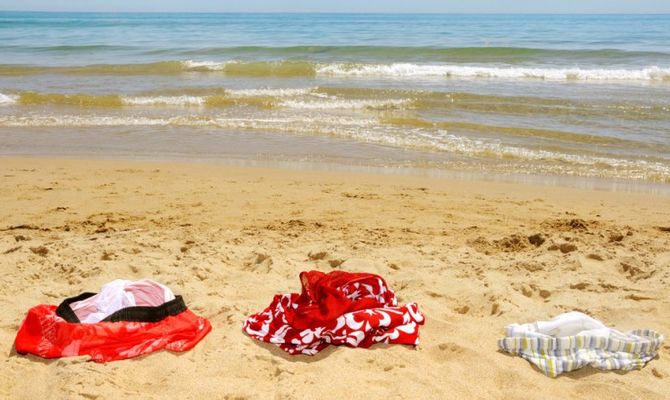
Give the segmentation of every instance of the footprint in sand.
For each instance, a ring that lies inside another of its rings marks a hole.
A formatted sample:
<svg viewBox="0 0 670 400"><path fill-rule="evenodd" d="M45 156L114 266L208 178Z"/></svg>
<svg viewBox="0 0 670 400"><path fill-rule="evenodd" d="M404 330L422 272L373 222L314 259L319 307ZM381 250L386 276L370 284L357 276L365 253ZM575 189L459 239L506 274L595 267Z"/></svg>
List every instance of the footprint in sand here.
<svg viewBox="0 0 670 400"><path fill-rule="evenodd" d="M328 255L329 254L325 251L318 251L314 252L310 251L308 254L308 256L309 260L314 261L321 260L325 259Z"/></svg>
<svg viewBox="0 0 670 400"><path fill-rule="evenodd" d="M609 242L613 243L617 243L623 241L625 235L618 231L611 231L609 232L608 233L608 238Z"/></svg>
<svg viewBox="0 0 670 400"><path fill-rule="evenodd" d="M486 238L481 236L473 240L469 240L467 244L479 252L488 255L494 254L502 252L509 253L527 251L531 246L536 247L536 245L530 241L530 238L519 234L511 234L513 235L506 236L499 239L495 239L490 241ZM540 239L534 238L533 241L537 242Z"/></svg>
<svg viewBox="0 0 670 400"><path fill-rule="evenodd" d="M195 241L191 240L189 240L184 243L184 244L185 245L180 247L180 252L182 253L186 253L192 248L195 243Z"/></svg>
<svg viewBox="0 0 670 400"><path fill-rule="evenodd" d="M452 342L445 342L437 345L435 351L430 351L430 357L437 362L442 363L446 363L454 360L472 356L472 351L456 343Z"/></svg>
<svg viewBox="0 0 670 400"><path fill-rule="evenodd" d="M516 290L521 292L525 297L532 298L536 292L539 296L539 297L546 300L552 295L551 291L544 289L539 289L536 285L532 284L524 284L519 288L515 288Z"/></svg>
<svg viewBox="0 0 670 400"><path fill-rule="evenodd" d="M459 307L455 309L456 312L463 315L467 314L470 310L470 307L466 305Z"/></svg>
<svg viewBox="0 0 670 400"><path fill-rule="evenodd" d="M604 258L601 256L597 254L593 253L586 255L587 258L598 261L604 261Z"/></svg>
<svg viewBox="0 0 670 400"><path fill-rule="evenodd" d="M500 305L498 302L494 302L492 305L490 315L493 316L497 316L501 315L502 312L500 310Z"/></svg>
<svg viewBox="0 0 670 400"><path fill-rule="evenodd" d="M656 269L649 269L647 265L643 262L631 257L623 257L619 262L619 269L624 275L628 279L636 282L642 279L647 279L654 275L657 272Z"/></svg>
<svg viewBox="0 0 670 400"><path fill-rule="evenodd" d="M579 283L570 285L570 289L572 289L580 291L585 291L590 285L590 284L585 282L581 282Z"/></svg>
<svg viewBox="0 0 670 400"><path fill-rule="evenodd" d="M49 249L43 246L39 246L37 247L30 247L31 252L37 255L44 257L46 257L49 252Z"/></svg>
<svg viewBox="0 0 670 400"><path fill-rule="evenodd" d="M561 253L565 254L576 251L577 250L577 246L571 243L567 243L565 242L563 243L557 244L553 244L547 248L550 251L556 251L560 249Z"/></svg>
<svg viewBox="0 0 670 400"><path fill-rule="evenodd" d="M541 246L546 240L544 236L542 234L538 233L533 235L528 236L528 240L533 246L537 247Z"/></svg>
<svg viewBox="0 0 670 400"><path fill-rule="evenodd" d="M338 258L332 258L327 251L310 251L308 254L308 260L316 262L325 262L332 268L338 268L347 260Z"/></svg>
<svg viewBox="0 0 670 400"><path fill-rule="evenodd" d="M260 272L269 273L273 264L273 261L270 255L264 253L258 252L254 252L244 260L244 269L256 272Z"/></svg>

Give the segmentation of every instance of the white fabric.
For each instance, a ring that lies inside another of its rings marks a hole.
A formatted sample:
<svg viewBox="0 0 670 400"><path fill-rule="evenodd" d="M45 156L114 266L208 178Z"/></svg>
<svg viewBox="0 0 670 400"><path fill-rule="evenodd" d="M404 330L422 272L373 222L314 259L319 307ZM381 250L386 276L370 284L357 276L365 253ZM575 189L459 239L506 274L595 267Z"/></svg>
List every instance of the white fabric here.
<svg viewBox="0 0 670 400"><path fill-rule="evenodd" d="M655 357L664 339L660 333L647 329L639 329L624 333L607 327L599 321L579 312L569 312L558 316L548 321L541 321L525 324L512 324L506 327L506 337L498 340L499 348L503 351L520 356L535 365L548 376L555 377L562 373L572 371L588 365L605 370L625 370L640 369Z"/></svg>
<svg viewBox="0 0 670 400"><path fill-rule="evenodd" d="M97 323L119 310L129 307L140 306L156 307L164 303L175 299L174 295L170 289L163 285L154 281L146 279L133 282L133 281L118 279L104 285L99 293L87 299L77 302L71 304L71 308L78 317L81 323Z"/></svg>
<svg viewBox="0 0 670 400"><path fill-rule="evenodd" d="M579 312L569 312L557 316L549 321L539 321L535 323L535 329L531 329L540 334L556 337L563 337L579 335L590 335L608 337L613 330L608 328L601 322L589 316ZM530 328L528 323L524 325L518 325L519 331Z"/></svg>

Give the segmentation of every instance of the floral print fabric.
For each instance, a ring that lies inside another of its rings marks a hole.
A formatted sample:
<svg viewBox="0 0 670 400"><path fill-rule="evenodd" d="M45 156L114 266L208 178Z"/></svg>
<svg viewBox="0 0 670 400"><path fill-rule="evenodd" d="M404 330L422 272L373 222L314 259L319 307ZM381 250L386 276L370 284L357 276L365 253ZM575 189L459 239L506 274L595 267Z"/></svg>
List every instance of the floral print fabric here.
<svg viewBox="0 0 670 400"><path fill-rule="evenodd" d="M246 321L243 328L248 335L258 340L275 344L290 354L314 355L329 345L343 345L366 348L378 343L419 345L419 326L425 323L416 303L398 306L396 297L383 279L377 275L364 273L351 273L337 271L327 274L317 271L301 272L302 292L276 295L269 307L262 312L250 316Z"/></svg>

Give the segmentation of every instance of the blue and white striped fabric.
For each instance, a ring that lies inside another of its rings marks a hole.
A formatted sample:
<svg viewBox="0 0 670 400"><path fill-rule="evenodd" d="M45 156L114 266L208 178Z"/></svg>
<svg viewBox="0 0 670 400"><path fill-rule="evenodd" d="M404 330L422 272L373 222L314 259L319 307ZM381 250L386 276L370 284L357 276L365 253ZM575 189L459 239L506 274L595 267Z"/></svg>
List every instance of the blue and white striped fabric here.
<svg viewBox="0 0 670 400"><path fill-rule="evenodd" d="M506 337L498 340L498 346L502 351L520 356L536 366L547 375L552 377L581 368L587 365L604 370L627 370L640 369L655 357L665 338L660 333L650 330L635 330L627 333L623 333L607 327L600 322L582 313L571 312L560 315L549 321L539 321L534 323L509 325L506 329Z"/></svg>

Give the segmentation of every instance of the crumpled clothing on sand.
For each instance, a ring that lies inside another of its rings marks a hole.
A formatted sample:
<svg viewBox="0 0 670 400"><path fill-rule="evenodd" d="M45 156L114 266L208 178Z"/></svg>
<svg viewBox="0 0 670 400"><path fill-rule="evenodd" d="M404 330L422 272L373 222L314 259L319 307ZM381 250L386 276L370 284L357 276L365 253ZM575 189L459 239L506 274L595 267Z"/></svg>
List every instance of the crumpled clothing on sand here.
<svg viewBox="0 0 670 400"><path fill-rule="evenodd" d="M520 356L535 365L548 376L552 377L581 368L588 365L603 370L621 370L626 371L642 368L655 357L664 339L663 335L652 330L635 330L625 333L607 327L599 321L579 312L569 312L558 316L551 320L525 324L513 324L506 327L506 337L498 340L498 346L502 351Z"/></svg>
<svg viewBox="0 0 670 400"><path fill-rule="evenodd" d="M117 280L105 285L100 294L86 293L66 300L59 306L43 304L30 309L17 334L15 342L16 351L21 354L29 353L45 358L53 358L88 355L93 361L104 362L132 358L163 349L177 352L188 351L210 332L211 326L208 320L198 316L188 310L181 296L174 296L168 288L155 282L146 280L135 282Z"/></svg>
<svg viewBox="0 0 670 400"><path fill-rule="evenodd" d="M277 294L269 307L260 313L252 315L245 321L243 329L250 336L258 340L275 344L290 354L314 355L329 345L343 345L367 348L377 343L419 345L419 326L424 323L424 316L419 312L417 304L413 303L398 307L396 297L380 276L366 273L350 273L342 271L335 271L327 274L317 271L301 272L302 293Z"/></svg>

